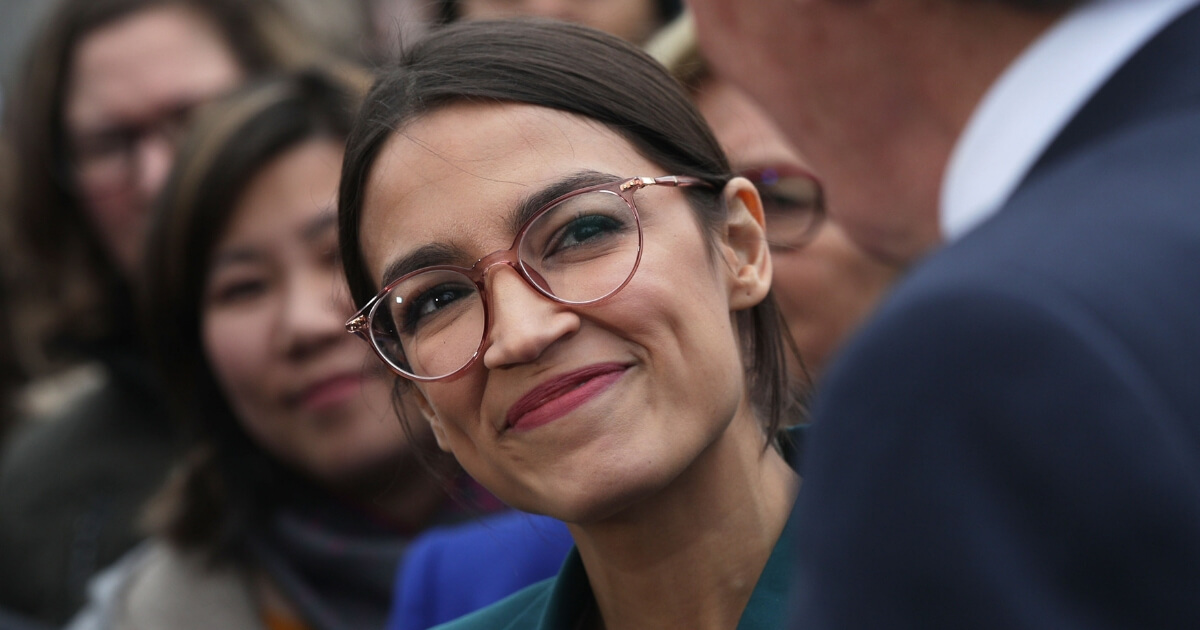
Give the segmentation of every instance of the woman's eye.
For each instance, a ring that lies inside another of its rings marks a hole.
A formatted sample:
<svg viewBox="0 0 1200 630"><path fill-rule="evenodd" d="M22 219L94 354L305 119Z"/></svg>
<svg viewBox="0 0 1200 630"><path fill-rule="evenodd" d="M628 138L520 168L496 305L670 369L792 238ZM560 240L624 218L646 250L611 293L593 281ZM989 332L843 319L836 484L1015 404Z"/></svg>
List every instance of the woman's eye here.
<svg viewBox="0 0 1200 630"><path fill-rule="evenodd" d="M259 280L245 280L241 281L229 282L219 286L213 291L211 301L218 305L229 305L247 302L265 293L267 288L266 282Z"/></svg>
<svg viewBox="0 0 1200 630"><path fill-rule="evenodd" d="M95 159L126 152L134 142L129 131L122 129L112 129L93 133L77 140L74 150L78 159L85 160Z"/></svg>
<svg viewBox="0 0 1200 630"><path fill-rule="evenodd" d="M760 196L765 209L769 214L784 215L799 213L809 213L815 210L818 205L813 198L789 195L784 193L760 192Z"/></svg>
<svg viewBox="0 0 1200 630"><path fill-rule="evenodd" d="M419 293L416 297L412 299L405 312L403 328L405 332L412 332L425 321L455 303L470 295L473 291L473 287L455 284L442 284Z"/></svg>
<svg viewBox="0 0 1200 630"><path fill-rule="evenodd" d="M552 243L549 254L568 249L588 244L618 231L622 228L621 222L611 217L604 215L589 215L575 218L560 229L558 236Z"/></svg>

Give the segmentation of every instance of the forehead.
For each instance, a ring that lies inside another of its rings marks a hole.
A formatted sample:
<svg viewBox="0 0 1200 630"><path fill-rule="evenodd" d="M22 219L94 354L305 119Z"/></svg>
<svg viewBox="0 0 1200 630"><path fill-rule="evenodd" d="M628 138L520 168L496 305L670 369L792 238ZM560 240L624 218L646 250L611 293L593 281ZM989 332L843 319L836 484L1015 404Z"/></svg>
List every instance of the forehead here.
<svg viewBox="0 0 1200 630"><path fill-rule="evenodd" d="M74 127L115 123L155 113L158 109L186 104L212 97L233 87L242 74L239 62L212 22L194 10L178 6L162 6L139 11L96 29L82 38L73 53L71 77L67 87L65 104L67 124Z"/></svg>
<svg viewBox="0 0 1200 630"><path fill-rule="evenodd" d="M237 200L227 227L218 247L250 241L259 242L294 240L297 236L315 236L304 231L319 222L332 230L332 222L323 220L334 215L342 149L341 142L329 139L308 141L289 150L271 161L252 178Z"/></svg>
<svg viewBox="0 0 1200 630"><path fill-rule="evenodd" d="M544 187L584 169L621 177L664 174L635 150L629 142L599 122L555 110L523 104L455 104L415 120L393 135L379 153L367 182L360 227L363 255L372 276L377 279L388 260L424 244L443 243L468 249L491 247L488 252L510 245L512 237L508 218L521 201Z"/></svg>

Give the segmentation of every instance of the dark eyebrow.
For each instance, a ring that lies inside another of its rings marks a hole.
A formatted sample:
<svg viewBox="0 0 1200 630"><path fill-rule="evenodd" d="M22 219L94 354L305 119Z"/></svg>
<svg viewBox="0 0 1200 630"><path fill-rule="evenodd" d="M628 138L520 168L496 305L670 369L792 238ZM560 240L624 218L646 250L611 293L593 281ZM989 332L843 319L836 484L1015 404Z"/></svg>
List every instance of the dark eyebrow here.
<svg viewBox="0 0 1200 630"><path fill-rule="evenodd" d="M524 198L517 206L511 214L508 221L510 232L514 234L539 210L552 201L566 194L585 187L619 181L623 179L613 175L590 170L583 170L568 175L539 190Z"/></svg>
<svg viewBox="0 0 1200 630"><path fill-rule="evenodd" d="M440 243L431 243L417 249L403 257L392 262L385 268L381 281L381 287L386 286L395 280L414 271L427 267L452 264L460 264L465 260L473 260L467 253L456 247Z"/></svg>
<svg viewBox="0 0 1200 630"><path fill-rule="evenodd" d="M583 170L568 175L544 187L522 199L510 214L507 221L510 234L515 234L534 214L548 203L566 194L589 186L620 181L622 179L613 175L590 170ZM462 264L465 259L473 261L476 259L458 247L440 243L432 243L421 247L385 267L380 286L385 286L409 273L427 267L441 265Z"/></svg>

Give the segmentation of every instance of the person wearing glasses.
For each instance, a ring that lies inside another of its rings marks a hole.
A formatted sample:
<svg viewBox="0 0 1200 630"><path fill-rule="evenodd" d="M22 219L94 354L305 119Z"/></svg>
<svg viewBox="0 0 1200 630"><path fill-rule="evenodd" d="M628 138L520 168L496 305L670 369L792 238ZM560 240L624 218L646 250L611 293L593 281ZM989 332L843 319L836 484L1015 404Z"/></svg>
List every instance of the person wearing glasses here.
<svg viewBox="0 0 1200 630"><path fill-rule="evenodd" d="M685 86L728 156L734 171L753 181L762 197L774 265L773 291L804 364L793 368L793 373L819 378L842 344L872 311L898 273L897 267L869 256L848 238L840 225L826 217L824 191L811 166L769 116L741 90L722 77L715 76L698 48L691 13L685 13L647 43L647 51L664 65Z"/></svg>
<svg viewBox="0 0 1200 630"><path fill-rule="evenodd" d="M785 617L790 513L799 479L788 463L796 447L780 429L793 410L783 329L770 292L772 268L758 192L748 179L733 176L722 150L685 94L661 66L633 46L598 31L562 22L516 21L454 24L421 42L375 84L349 138L339 197L340 246L351 291L360 309L346 329L364 338L396 375L438 441L479 482L514 508L562 519L576 543L557 576L450 624L454 628L776 627Z"/></svg>
<svg viewBox="0 0 1200 630"><path fill-rule="evenodd" d="M42 388L35 391L58 393L55 404L27 412L26 429L13 437L0 461L0 566L24 568L0 572L0 608L60 626L84 601L87 579L129 549L141 536L133 524L140 506L161 481L177 450L159 385L140 344L133 299L149 208L163 183L194 107L230 90L245 79L319 56L272 3L235 0L66 0L58 4L30 48L26 73L5 102L5 137L13 144L11 207L4 213L10 245L4 248L7 293L16 355ZM82 380L86 387L52 387Z"/></svg>

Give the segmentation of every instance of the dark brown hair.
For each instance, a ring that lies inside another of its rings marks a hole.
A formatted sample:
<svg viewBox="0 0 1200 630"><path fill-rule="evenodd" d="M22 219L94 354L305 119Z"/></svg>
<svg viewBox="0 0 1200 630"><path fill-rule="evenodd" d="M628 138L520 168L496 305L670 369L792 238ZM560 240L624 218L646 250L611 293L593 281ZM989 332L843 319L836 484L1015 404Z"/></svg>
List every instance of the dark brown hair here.
<svg viewBox="0 0 1200 630"><path fill-rule="evenodd" d="M210 20L221 34L248 76L299 65L313 57L299 33L270 0L67 0L61 1L29 50L24 77L6 104L6 132L15 147L12 208L3 219L11 222L12 248L4 253L13 267L8 279L12 293L13 324L21 331L21 355L41 371L50 363L76 360L81 346L134 341L132 292L124 275L111 260L84 213L69 166L64 118L65 94L72 71L71 62L76 48L87 35L120 19L148 9L164 6L183 6Z"/></svg>
<svg viewBox="0 0 1200 630"><path fill-rule="evenodd" d="M343 69L337 73L312 70L255 83L204 109L179 153L152 220L145 270L144 299L149 347L167 387L172 413L189 431L195 448L155 505L151 518L153 527L177 545L236 556L247 529L256 526L297 483L294 475L247 435L229 405L207 361L202 338L202 301L212 251L231 219L238 200L254 176L289 149L313 138L343 139L349 131L353 116L370 80L365 74L346 75Z"/></svg>
<svg viewBox="0 0 1200 630"><path fill-rule="evenodd" d="M348 140L339 197L339 242L352 296L361 306L380 288L368 275L362 259L359 236L364 189L379 151L393 134L413 120L451 104L466 101L525 103L567 112L602 123L628 140L641 155L663 168L665 173L700 177L720 191L732 176L725 154L688 97L658 63L637 48L617 38L586 27L553 21L525 19L455 24L435 33L409 50L395 66L389 68L369 94ZM736 315L752 399L771 436L776 434L785 413L793 411L786 366L782 324L773 296ZM684 189L698 220L715 245L727 213L720 196L703 189Z"/></svg>
<svg viewBox="0 0 1200 630"><path fill-rule="evenodd" d="M17 416L17 398L26 378L16 354L10 319L9 297L6 291L0 289L0 448L4 445L6 436L13 425ZM8 198L12 187L10 163L11 157L8 144L0 137L0 209L8 208ZM0 222L0 249L11 248L11 240L4 224ZM8 260L0 257L0 279L7 273Z"/></svg>

